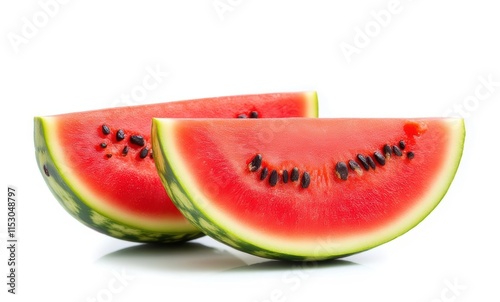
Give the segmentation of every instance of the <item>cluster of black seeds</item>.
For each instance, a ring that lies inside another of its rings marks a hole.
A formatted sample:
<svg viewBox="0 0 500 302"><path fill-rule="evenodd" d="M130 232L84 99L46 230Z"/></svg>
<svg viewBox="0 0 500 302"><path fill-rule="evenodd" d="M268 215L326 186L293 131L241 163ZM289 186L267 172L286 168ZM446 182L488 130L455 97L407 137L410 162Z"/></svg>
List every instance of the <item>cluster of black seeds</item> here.
<svg viewBox="0 0 500 302"><path fill-rule="evenodd" d="M274 169L269 171L268 167L263 167L262 166L262 155L257 153L248 165L248 169L252 172L256 172L262 167L262 169L260 171L260 180L264 181L267 177L270 185L272 187L276 186L280 178L280 173ZM281 179L283 183L293 182L299 181L300 178L300 183L302 188L308 188L310 184L310 176L308 172L303 172L301 177L298 167L291 168L290 175L287 169L281 171Z"/></svg>
<svg viewBox="0 0 500 302"><path fill-rule="evenodd" d="M252 111L248 114L244 113L240 114L237 115L237 118L259 118L259 115L257 111Z"/></svg>
<svg viewBox="0 0 500 302"><path fill-rule="evenodd" d="M377 165L383 166L386 164L386 160L390 159L392 155L399 157L403 157L403 151L406 147L406 143L402 139L398 144L391 146L386 144L379 150L376 151L371 155L356 154L356 160L352 159L347 161L348 164L342 161L338 162L335 166L335 173L338 178L342 180L347 180L349 172L348 165L350 169L358 174L362 174L362 167L365 171L369 171L371 169L375 170ZM408 159L413 159L415 155L413 151L408 151L406 155Z"/></svg>
<svg viewBox="0 0 500 302"><path fill-rule="evenodd" d="M347 180L350 172L350 170L355 172L360 175L363 173L363 169L367 171L376 169L377 165L382 166L386 165L386 163L393 155L396 157L402 157L407 144L401 140L395 145L385 144L381 149L376 151L369 155L357 154L355 159L351 159L346 162L344 161L340 161L335 164L334 172L337 177L342 180ZM265 180L267 177L271 187L275 187L280 179L280 174L283 183L288 183L289 180L293 182L300 180L302 189L310 186L310 174L307 172L303 172L301 177L297 167L292 168L290 172L286 169L281 171L281 173L274 169L270 171L268 167L262 167L262 154L256 154L248 165L249 172L257 172L260 168L260 180ZM410 151L406 153L406 157L411 160L415 157L414 152Z"/></svg>
<svg viewBox="0 0 500 302"><path fill-rule="evenodd" d="M149 154L150 158L153 158L153 152L146 146L146 142L144 138L140 135L131 135L129 138L129 143L136 146L143 147L139 153L139 157L142 159L146 158ZM123 129L119 129L115 135L115 139L119 142L125 139L127 135ZM104 123L101 127L102 133L105 135L110 135L111 131L109 127ZM121 153L122 156L126 156L129 152L129 146L125 145L122 150ZM107 144L103 141L99 146L103 149L107 149ZM114 155L111 153L106 153L106 158L110 158Z"/></svg>

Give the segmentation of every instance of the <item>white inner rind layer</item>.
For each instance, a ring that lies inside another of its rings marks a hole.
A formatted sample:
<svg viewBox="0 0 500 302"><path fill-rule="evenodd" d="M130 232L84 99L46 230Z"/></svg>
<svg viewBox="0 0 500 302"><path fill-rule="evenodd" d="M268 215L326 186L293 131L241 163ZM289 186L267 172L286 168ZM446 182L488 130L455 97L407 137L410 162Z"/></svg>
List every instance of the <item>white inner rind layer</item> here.
<svg viewBox="0 0 500 302"><path fill-rule="evenodd" d="M186 210L196 211L196 215L204 219L200 224L205 226L204 232L208 234L217 232L217 228L223 230L227 238L217 238L236 248L240 247L239 243L255 245L265 251L313 259L323 259L347 255L369 249L389 241L407 232L424 219L438 204L446 193L455 175L461 158L465 136L465 127L462 119L445 119L448 137L448 145L442 148L444 154L442 167L435 176L431 186L425 191L408 211L388 224L363 233L340 238L330 237L303 239L298 239L262 232L257 229L249 227L242 222L244 218L232 216L216 207L202 191L202 186L189 170L187 163L190 159L179 152L179 143L176 139L176 119L154 119L155 136L166 159L172 166L174 175L183 190L175 187L170 187L170 193L177 203L181 203ZM185 213L186 217L194 213ZM181 191L188 192L185 196Z"/></svg>
<svg viewBox="0 0 500 302"><path fill-rule="evenodd" d="M68 161L65 155L66 150L57 135L57 118L49 117L39 118L42 125L48 154L52 157L55 167L59 172L68 188L78 197L82 203L87 205L92 210L121 224L140 229L157 232L176 233L199 232L194 226L184 219L176 220L164 217L155 218L149 217L142 217L120 209L90 189L86 183Z"/></svg>

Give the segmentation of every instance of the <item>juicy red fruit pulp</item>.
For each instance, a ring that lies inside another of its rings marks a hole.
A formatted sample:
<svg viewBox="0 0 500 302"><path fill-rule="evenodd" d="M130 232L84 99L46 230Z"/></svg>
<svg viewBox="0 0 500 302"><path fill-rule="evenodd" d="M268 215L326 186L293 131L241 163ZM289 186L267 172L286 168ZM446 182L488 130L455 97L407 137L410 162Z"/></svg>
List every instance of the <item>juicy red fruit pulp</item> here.
<svg viewBox="0 0 500 302"><path fill-rule="evenodd" d="M249 122L213 122L209 124L200 121L199 128L194 121L176 126L178 152L192 159L185 162L187 169L196 173L195 181L200 190L207 195L215 209L232 217L242 217L241 222L250 228L283 237L293 233L295 239L303 238L307 239L324 236L345 237L382 227L419 205L418 195L438 180L434 177L444 163L443 157L449 152L449 142L440 120L360 119L340 120L335 121L309 120L306 128L301 120L290 120L287 125L269 136L258 136L271 126L271 121L262 121L259 127ZM360 165L357 154L373 157L377 167L356 172L349 168L347 179L343 179L336 174L336 163L354 160ZM384 166L377 162L373 155L376 151L382 154L384 145L397 146L401 140L406 144L401 156L393 155L386 157ZM283 181L283 171L287 170L288 175L295 166L302 177L306 171L310 177L310 185L305 189L299 181ZM257 154L262 155L261 167L256 171L249 170L249 164ZM270 183L269 178L272 170L276 170L279 176L276 184ZM269 174L262 180L261 170L268 168Z"/></svg>
<svg viewBox="0 0 500 302"><path fill-rule="evenodd" d="M66 114L55 116L56 134L59 144L64 150L64 164L72 171L77 171L79 180L86 186L88 191L98 194L100 199L106 203L107 208L113 208L146 219L163 219L184 220L183 216L172 203L160 181L154 165L154 156L151 145L151 122L153 117L174 117L178 118L199 117L215 117L241 119L251 119L273 117L294 117L307 116L314 113L312 107L316 109L316 97L314 93L300 93L291 93L232 96L119 108Z"/></svg>

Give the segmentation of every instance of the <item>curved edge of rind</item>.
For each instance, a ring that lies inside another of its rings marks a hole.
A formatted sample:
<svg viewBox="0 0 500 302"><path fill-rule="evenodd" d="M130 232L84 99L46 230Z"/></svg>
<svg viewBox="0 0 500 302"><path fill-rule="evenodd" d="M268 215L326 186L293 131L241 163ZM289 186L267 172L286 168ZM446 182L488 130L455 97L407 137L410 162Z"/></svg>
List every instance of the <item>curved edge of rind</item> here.
<svg viewBox="0 0 500 302"><path fill-rule="evenodd" d="M205 201L202 196L195 197L188 193L189 191L181 181L179 176L176 175L174 166L171 162L180 163L176 160L172 160L172 154L167 151L163 146L167 146L171 153L175 147L173 129L175 126L175 121L171 119L159 118L153 119L152 136L154 154L162 155L156 157L155 162L158 172L170 198L179 210L186 218L189 221L210 237L229 246L246 253L265 258L281 260L299 261L306 260L319 260L335 258L337 257L315 257L289 254L280 252L277 252L249 243L224 227L216 223L203 209L203 204Z"/></svg>
<svg viewBox="0 0 500 302"><path fill-rule="evenodd" d="M461 124L457 128L457 133L454 147L450 147L450 150L457 150L450 160L449 168L444 170L449 172L447 178L440 182L438 193L432 198L432 202L429 203L430 205L416 215L412 221L406 224L405 228L399 228L397 233L388 236L384 239L367 246L363 251L368 250L389 242L400 237L416 227L429 216L444 198L449 190L458 171L463 154L466 134L465 123L463 119L450 119L450 120L455 120Z"/></svg>
<svg viewBox="0 0 500 302"><path fill-rule="evenodd" d="M449 171L448 178L442 182L441 187L442 189L439 194L435 198L435 202L432 207L429 207L426 212L416 224L407 230L408 231L417 225L427 217L441 202L444 198L451 187L454 179L458 171L462 158L464 150L466 136L466 132L465 123L464 119L459 118L453 119L460 123L459 127L461 131L460 130L460 134L461 135L457 134L458 139L456 141L455 148L450 148L456 150L455 155L451 161L454 165L450 167ZM405 232L400 235L402 235L407 232Z"/></svg>
<svg viewBox="0 0 500 302"><path fill-rule="evenodd" d="M172 232L172 233L152 231L134 227L103 214L89 207L65 179L63 169L56 164L53 153L49 144L47 143L50 139L46 125L51 117L34 117L34 138L35 152L37 164L41 174L50 190L63 208L72 216L86 226L96 231L115 238L134 242L151 243L170 243L188 241L203 236L203 233L184 233ZM49 176L46 175L45 169L47 169Z"/></svg>
<svg viewBox="0 0 500 302"><path fill-rule="evenodd" d="M372 249L389 242L405 234L420 224L426 217L430 215L441 202L446 195L450 188L460 165L463 152L466 133L464 119L450 119L450 122L454 120L460 123L456 130L457 130L453 146L450 145L450 150L455 150L456 152L450 158L448 168L441 170L447 172L448 177L439 183L433 192L433 193L437 194L429 197L429 206L424 208L420 211L416 211L411 217L412 221L407 221L408 216L403 217L406 221L402 226L392 225L392 228L396 230L390 233L382 231L380 232L385 236L374 236L374 238L380 238L379 240L365 241L365 244L361 244L357 245L355 250L351 249L340 253L330 254L335 258L339 258L366 251ZM323 244L323 250L327 251L329 250L327 244ZM316 255L321 258L328 255L328 253Z"/></svg>

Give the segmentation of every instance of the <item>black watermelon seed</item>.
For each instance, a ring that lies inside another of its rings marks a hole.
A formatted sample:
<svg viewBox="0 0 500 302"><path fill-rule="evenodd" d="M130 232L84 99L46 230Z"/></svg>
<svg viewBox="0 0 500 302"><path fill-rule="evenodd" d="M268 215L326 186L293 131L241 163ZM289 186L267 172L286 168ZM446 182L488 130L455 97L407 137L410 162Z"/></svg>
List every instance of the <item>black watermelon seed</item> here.
<svg viewBox="0 0 500 302"><path fill-rule="evenodd" d="M50 177L50 174L48 169L46 165L43 165L43 169L46 176L49 177Z"/></svg>
<svg viewBox="0 0 500 302"><path fill-rule="evenodd" d="M125 134L123 130L124 129L119 129L117 133L116 132L116 137L117 141L120 141L124 139L125 138Z"/></svg>
<svg viewBox="0 0 500 302"><path fill-rule="evenodd" d="M287 183L289 179L289 177L288 170L283 170L282 175L283 183Z"/></svg>
<svg viewBox="0 0 500 302"><path fill-rule="evenodd" d="M350 161L349 159L349 167L354 171L359 172L357 173L361 172L361 168L358 164L358 163L351 159Z"/></svg>
<svg viewBox="0 0 500 302"><path fill-rule="evenodd" d="M141 150L139 155L141 159L143 159L147 157L149 150L147 147L145 147L142 149Z"/></svg>
<svg viewBox="0 0 500 302"><path fill-rule="evenodd" d="M150 154L150 158L153 159L153 150L151 150Z"/></svg>
<svg viewBox="0 0 500 302"><path fill-rule="evenodd" d="M399 142L399 146L401 150L404 150L406 146L406 143L402 140L400 141Z"/></svg>
<svg viewBox="0 0 500 302"><path fill-rule="evenodd" d="M380 152L376 151L375 151L373 155L376 161L382 166L386 165L385 164L385 159L384 154L383 156Z"/></svg>
<svg viewBox="0 0 500 302"><path fill-rule="evenodd" d="M103 124L101 128L102 129L102 133L105 135L111 134L109 133L111 132L108 126L104 124Z"/></svg>
<svg viewBox="0 0 500 302"><path fill-rule="evenodd" d="M304 172L302 175L301 184L302 188L308 188L308 187L310 184L310 176L308 172Z"/></svg>
<svg viewBox="0 0 500 302"><path fill-rule="evenodd" d="M246 118L249 117L245 114L240 114L236 117L239 118Z"/></svg>
<svg viewBox="0 0 500 302"><path fill-rule="evenodd" d="M407 153L407 158L409 159L413 159L415 155L414 152L411 151Z"/></svg>
<svg viewBox="0 0 500 302"><path fill-rule="evenodd" d="M402 156L402 152L400 148L399 147L395 145L394 147L393 145L393 150L394 154L398 156Z"/></svg>
<svg viewBox="0 0 500 302"><path fill-rule="evenodd" d="M290 179L291 179L292 183L294 181L298 181L299 177L299 171L297 167L294 167L292 170Z"/></svg>
<svg viewBox="0 0 500 302"><path fill-rule="evenodd" d="M273 187L277 184L278 180L278 172L276 170L272 170L272 171L269 178L269 184Z"/></svg>
<svg viewBox="0 0 500 302"><path fill-rule="evenodd" d="M369 166L373 169L377 168L376 167L375 163L371 157L370 156L366 156L366 161Z"/></svg>
<svg viewBox="0 0 500 302"><path fill-rule="evenodd" d="M258 112L256 111L251 111L250 114L250 118L258 118Z"/></svg>
<svg viewBox="0 0 500 302"><path fill-rule="evenodd" d="M262 161L262 156L261 154L257 154L252 160L249 164L248 167L251 172L255 172L256 171L261 167Z"/></svg>
<svg viewBox="0 0 500 302"><path fill-rule="evenodd" d="M335 167L335 172L338 178L339 178L342 180L347 180L348 176L348 171L347 166L344 162L340 161L342 162L338 162Z"/></svg>
<svg viewBox="0 0 500 302"><path fill-rule="evenodd" d="M113 155L109 153L107 154L106 155L107 158L111 158L112 156Z"/></svg>
<svg viewBox="0 0 500 302"><path fill-rule="evenodd" d="M358 153L357 158L365 170L368 171L370 167L369 163L368 165L367 159L361 154L359 154Z"/></svg>
<svg viewBox="0 0 500 302"><path fill-rule="evenodd" d="M122 150L122 155L124 155L124 156L128 154L129 148L128 146L124 146L124 148Z"/></svg>
<svg viewBox="0 0 500 302"><path fill-rule="evenodd" d="M130 142L133 144L140 146L144 146L145 145L145 141L143 137L139 135L132 135L130 138Z"/></svg>
<svg viewBox="0 0 500 302"><path fill-rule="evenodd" d="M383 147L383 151L386 158L390 158L390 157L392 154L392 148L387 144L386 143Z"/></svg>
<svg viewBox="0 0 500 302"><path fill-rule="evenodd" d="M105 148L107 147L107 144L104 142L103 141L100 145L100 147L104 149Z"/></svg>
<svg viewBox="0 0 500 302"><path fill-rule="evenodd" d="M265 167L261 170L260 179L260 180L264 180L267 177L268 173L268 169L269 168Z"/></svg>

